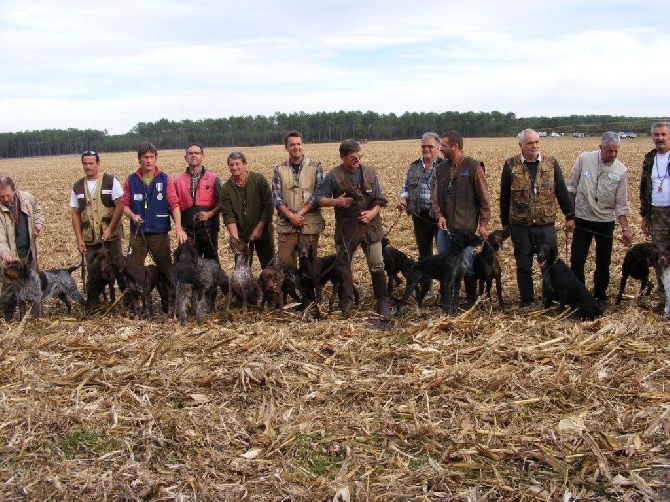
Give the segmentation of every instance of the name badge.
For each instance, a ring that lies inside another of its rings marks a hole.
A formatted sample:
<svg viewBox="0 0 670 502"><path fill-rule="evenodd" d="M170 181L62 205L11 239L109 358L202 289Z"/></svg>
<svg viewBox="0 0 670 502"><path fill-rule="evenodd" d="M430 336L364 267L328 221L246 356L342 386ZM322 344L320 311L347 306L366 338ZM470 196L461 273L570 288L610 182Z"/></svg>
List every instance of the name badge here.
<svg viewBox="0 0 670 502"><path fill-rule="evenodd" d="M85 196L84 194L76 194L76 198L78 199L82 199L86 197Z"/></svg>
<svg viewBox="0 0 670 502"><path fill-rule="evenodd" d="M101 193L105 195L109 195L113 192L112 191L111 189L105 189L101 190Z"/></svg>
<svg viewBox="0 0 670 502"><path fill-rule="evenodd" d="M133 194L133 200L136 201L142 201L143 199L143 194L139 194L135 193L137 194Z"/></svg>
<svg viewBox="0 0 670 502"><path fill-rule="evenodd" d="M621 176L616 174L616 173L611 172L609 173L608 174L608 178L615 181L620 181L621 177Z"/></svg>
<svg viewBox="0 0 670 502"><path fill-rule="evenodd" d="M469 172L468 170L464 170L459 173L459 176L469 176Z"/></svg>

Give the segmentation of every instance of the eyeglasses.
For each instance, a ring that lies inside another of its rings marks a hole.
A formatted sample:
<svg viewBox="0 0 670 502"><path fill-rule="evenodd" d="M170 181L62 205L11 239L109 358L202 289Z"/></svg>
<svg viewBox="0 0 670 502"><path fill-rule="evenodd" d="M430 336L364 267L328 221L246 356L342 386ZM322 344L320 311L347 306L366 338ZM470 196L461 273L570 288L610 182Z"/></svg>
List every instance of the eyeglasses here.
<svg viewBox="0 0 670 502"><path fill-rule="evenodd" d="M427 149L431 150L437 147L433 145L421 145L421 149Z"/></svg>
<svg viewBox="0 0 670 502"><path fill-rule="evenodd" d="M357 155L352 155L346 156L347 159L352 161L353 162L359 161L363 158L363 154L359 154Z"/></svg>
<svg viewBox="0 0 670 502"><path fill-rule="evenodd" d="M197 151L186 151L187 155L201 155L202 153L203 152Z"/></svg>
<svg viewBox="0 0 670 502"><path fill-rule="evenodd" d="M84 156L95 155L99 154L96 151L92 150L86 150L82 152L83 157Z"/></svg>

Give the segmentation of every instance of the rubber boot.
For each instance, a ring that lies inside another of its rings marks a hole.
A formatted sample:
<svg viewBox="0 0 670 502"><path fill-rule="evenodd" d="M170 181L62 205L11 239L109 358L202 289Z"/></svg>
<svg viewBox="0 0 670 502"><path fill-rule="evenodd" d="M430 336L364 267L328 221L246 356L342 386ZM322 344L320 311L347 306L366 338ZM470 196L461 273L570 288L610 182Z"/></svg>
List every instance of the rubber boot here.
<svg viewBox="0 0 670 502"><path fill-rule="evenodd" d="M464 279L464 287L466 295L466 309L470 309L475 303L477 298L476 289L477 284L477 280L475 276L471 276L465 275L463 281Z"/></svg>
<svg viewBox="0 0 670 502"><path fill-rule="evenodd" d="M384 318L390 318L391 315L388 304L387 286L386 275L384 271L371 273L373 290L376 301L376 312Z"/></svg>

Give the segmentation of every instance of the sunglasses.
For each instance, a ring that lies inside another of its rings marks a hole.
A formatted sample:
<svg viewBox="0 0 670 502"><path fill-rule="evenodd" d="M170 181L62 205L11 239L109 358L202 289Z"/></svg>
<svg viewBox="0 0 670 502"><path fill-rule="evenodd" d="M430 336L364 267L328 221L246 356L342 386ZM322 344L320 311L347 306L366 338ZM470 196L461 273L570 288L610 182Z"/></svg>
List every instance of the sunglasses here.
<svg viewBox="0 0 670 502"><path fill-rule="evenodd" d="M82 152L83 157L84 156L95 155L99 154L96 151L92 150L86 150Z"/></svg>

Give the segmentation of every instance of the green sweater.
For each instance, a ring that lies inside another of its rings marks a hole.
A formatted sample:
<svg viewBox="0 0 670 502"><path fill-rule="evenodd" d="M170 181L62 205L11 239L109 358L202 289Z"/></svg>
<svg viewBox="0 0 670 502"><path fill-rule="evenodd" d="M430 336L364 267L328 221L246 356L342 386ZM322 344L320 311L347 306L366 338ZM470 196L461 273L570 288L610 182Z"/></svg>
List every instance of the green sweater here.
<svg viewBox="0 0 670 502"><path fill-rule="evenodd" d="M273 213L271 190L269 183L262 174L254 172L248 172L248 176L244 187L237 186L230 178L222 185L219 199L224 226L234 222L238 229L239 238L244 241L248 241L249 237L260 220L266 222L263 232L263 238L269 237L271 230L271 225Z"/></svg>

